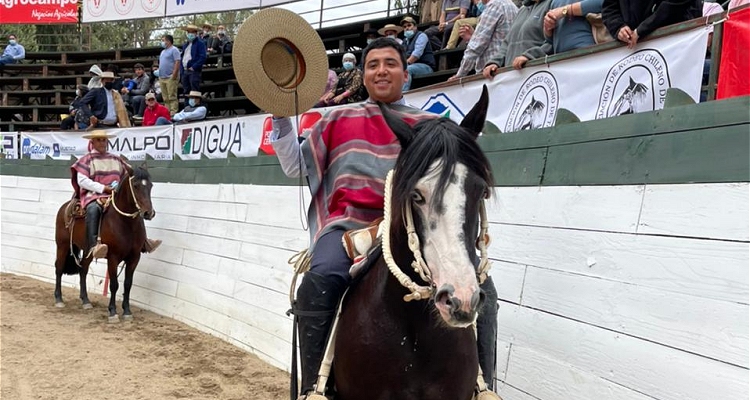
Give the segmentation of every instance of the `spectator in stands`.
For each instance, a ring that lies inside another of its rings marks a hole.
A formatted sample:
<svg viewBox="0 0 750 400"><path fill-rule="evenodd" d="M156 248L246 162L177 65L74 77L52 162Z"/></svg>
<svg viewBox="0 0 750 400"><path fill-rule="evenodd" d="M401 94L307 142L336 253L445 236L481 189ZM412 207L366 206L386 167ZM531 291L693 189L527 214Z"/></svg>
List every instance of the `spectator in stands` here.
<svg viewBox="0 0 750 400"><path fill-rule="evenodd" d="M460 19L455 22L449 38L444 49L452 49L457 47L460 38L462 39L460 32L462 27L469 27L474 28L477 26L480 17L486 6L486 1L482 0L473 0L466 18Z"/></svg>
<svg viewBox="0 0 750 400"><path fill-rule="evenodd" d="M25 58L25 50L23 46L18 43L16 35L10 34L8 37L8 44L5 49L3 53L0 57L0 66L17 63Z"/></svg>
<svg viewBox="0 0 750 400"><path fill-rule="evenodd" d="M89 73L91 77L89 81L87 86L89 90L102 87L101 79L100 77L102 73L101 69L98 65L94 64L89 68Z"/></svg>
<svg viewBox="0 0 750 400"><path fill-rule="evenodd" d="M552 53L552 45L545 40L543 25L544 17L550 9L551 0L524 0L523 6L519 10L508 33L503 41L497 56L491 59L482 71L486 79L492 79L497 71L502 66L512 66L516 69L521 69L527 61L542 57Z"/></svg>
<svg viewBox="0 0 750 400"><path fill-rule="evenodd" d="M381 36L377 29L371 28L367 30L363 32L363 36L364 36L366 41L366 45L368 45Z"/></svg>
<svg viewBox="0 0 750 400"><path fill-rule="evenodd" d="M406 81L403 86L402 90L407 91L410 89L413 77L432 73L436 65L434 55L427 36L424 32L418 31L416 22L412 17L406 16L401 21L401 25L404 29L404 35L405 39L403 45L407 59L407 68L408 76Z"/></svg>
<svg viewBox="0 0 750 400"><path fill-rule="evenodd" d="M732 0L729 2L728 9L732 9L746 4L750 4L750 0Z"/></svg>
<svg viewBox="0 0 750 400"><path fill-rule="evenodd" d="M338 77L335 71L329 68L328 73L328 77L327 81L326 88L323 94L324 95L330 91L334 90L338 82Z"/></svg>
<svg viewBox="0 0 750 400"><path fill-rule="evenodd" d="M156 98L159 103L163 102L162 92L161 87L161 83L157 76L159 68L158 60L152 64L152 70L150 76L152 84L152 90L156 94ZM141 109L146 106L142 106Z"/></svg>
<svg viewBox="0 0 750 400"><path fill-rule="evenodd" d="M115 79L113 83L113 89L118 91L118 92L122 90L122 88L126 86L125 81L123 77L119 76L119 68L117 65L113 64L108 64L105 71L108 71L113 73L116 78Z"/></svg>
<svg viewBox="0 0 750 400"><path fill-rule="evenodd" d="M345 53L342 59L342 62L344 71L339 74L337 83L334 88L322 96L316 107L322 107L353 103L363 101L361 88L363 87L362 82L363 77L360 69L356 67L356 57L351 53Z"/></svg>
<svg viewBox="0 0 750 400"><path fill-rule="evenodd" d="M82 129L86 129L90 120L90 111L81 102L82 98L90 91L86 85L78 85L76 91L76 96L72 103L69 106L69 116L65 118L61 121L61 130Z"/></svg>
<svg viewBox="0 0 750 400"><path fill-rule="evenodd" d="M154 74L159 78L163 99L165 104L169 109L171 114L177 114L179 105L177 97L181 60L180 52L173 44L173 37L170 35L163 35L161 44L163 48L159 58L159 70Z"/></svg>
<svg viewBox="0 0 750 400"><path fill-rule="evenodd" d="M627 44L630 49L634 48L640 38L644 37L660 27L688 20L702 16L702 0L605 0L603 4L602 13L603 22L613 37Z"/></svg>
<svg viewBox="0 0 750 400"><path fill-rule="evenodd" d="M440 44L439 49L445 48L450 37L454 24L458 20L463 19L467 17L472 0L443 0L441 12L438 25L429 28L424 32L431 38L436 38L437 40L432 41L435 45Z"/></svg>
<svg viewBox="0 0 750 400"><path fill-rule="evenodd" d="M112 127L130 127L130 122L125 105L119 92L113 89L113 84L115 77L111 71L104 71L101 76L103 87L90 90L81 100L81 104L88 106L92 114L90 118L89 129L101 127L103 128Z"/></svg>
<svg viewBox="0 0 750 400"><path fill-rule="evenodd" d="M180 112L174 115L172 121L176 123L183 122L193 122L205 119L207 112L207 108L202 102L202 96L201 92L195 91L190 91L188 95L188 105ZM159 116L156 121L156 125L167 125L171 123L164 118Z"/></svg>
<svg viewBox="0 0 750 400"><path fill-rule="evenodd" d="M209 52L213 54L226 54L231 53L232 49L232 43L230 38L227 34L225 27L223 25L219 25L214 39L211 43L211 45L208 49Z"/></svg>
<svg viewBox="0 0 750 400"><path fill-rule="evenodd" d="M490 60L499 56L503 42L509 32L519 10L511 0L480 0L480 4L485 5L475 32L471 35L458 71L449 80L457 79L468 75L473 69L476 73L480 73L484 67ZM468 26L464 30L469 31L472 29Z"/></svg>
<svg viewBox="0 0 750 400"><path fill-rule="evenodd" d="M146 107L144 111L142 126L151 126L156 125L158 119L163 119L168 124L172 123L169 111L165 106L159 104L154 93L150 92L145 95Z"/></svg>
<svg viewBox="0 0 750 400"><path fill-rule="evenodd" d="M214 36L212 32L213 28L212 24L206 21L202 26L202 32L199 36L200 39L203 40L207 47L210 47L211 43L212 40Z"/></svg>
<svg viewBox="0 0 750 400"><path fill-rule="evenodd" d="M133 111L135 117L142 117L143 110L140 107L141 103L144 102L144 97L146 93L148 93L151 87L150 78L145 72L144 66L137 62L134 66L135 77L130 80L135 85L128 85L121 90L123 98ZM133 86L131 90L127 88Z"/></svg>
<svg viewBox="0 0 750 400"><path fill-rule="evenodd" d="M398 38L398 34L403 31L403 28L394 24L387 24L377 32L381 35L390 38L394 40L399 44L403 44L402 39Z"/></svg>
<svg viewBox="0 0 750 400"><path fill-rule="evenodd" d="M182 77L182 85L184 93L200 90L201 72L207 56L206 47L205 43L197 38L198 28L194 25L187 25L184 29L187 33L187 41L182 48L182 61L180 64L180 70Z"/></svg>
<svg viewBox="0 0 750 400"><path fill-rule="evenodd" d="M591 25L585 16L590 13L601 13L603 0L584 0L580 1L570 0L552 0L551 5L551 10L545 15L544 22L545 36L552 40L554 54L585 47L592 46L596 44Z"/></svg>
<svg viewBox="0 0 750 400"><path fill-rule="evenodd" d="M428 22L438 21L441 13L442 4L442 0L423 0L422 2L420 15L422 23Z"/></svg>

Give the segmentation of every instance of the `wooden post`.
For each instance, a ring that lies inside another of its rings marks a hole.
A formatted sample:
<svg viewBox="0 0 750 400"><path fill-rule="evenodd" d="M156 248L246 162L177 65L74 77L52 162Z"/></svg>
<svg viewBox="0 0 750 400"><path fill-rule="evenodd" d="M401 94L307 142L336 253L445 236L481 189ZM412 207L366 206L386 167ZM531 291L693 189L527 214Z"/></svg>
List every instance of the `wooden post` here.
<svg viewBox="0 0 750 400"><path fill-rule="evenodd" d="M717 86L719 77L719 71L722 47L723 29L724 23L714 25L713 40L712 39L710 66L708 82L707 101L711 101L716 99Z"/></svg>

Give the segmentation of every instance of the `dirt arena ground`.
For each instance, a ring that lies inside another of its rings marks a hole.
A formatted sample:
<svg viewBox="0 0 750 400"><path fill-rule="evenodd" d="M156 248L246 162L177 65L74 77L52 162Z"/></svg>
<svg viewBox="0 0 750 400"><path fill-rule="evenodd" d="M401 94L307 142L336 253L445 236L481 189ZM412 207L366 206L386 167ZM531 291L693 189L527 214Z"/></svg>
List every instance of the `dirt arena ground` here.
<svg viewBox="0 0 750 400"><path fill-rule="evenodd" d="M63 309L54 308L53 285L13 274L0 274L0 398L4 400L58 400L103 399L133 400L188 399L265 400L288 399L288 374L264 363L256 357L225 342L168 318L133 307L134 321L107 324L107 299L97 295L90 295L94 309L82 311L76 289L62 288L67 307Z"/></svg>

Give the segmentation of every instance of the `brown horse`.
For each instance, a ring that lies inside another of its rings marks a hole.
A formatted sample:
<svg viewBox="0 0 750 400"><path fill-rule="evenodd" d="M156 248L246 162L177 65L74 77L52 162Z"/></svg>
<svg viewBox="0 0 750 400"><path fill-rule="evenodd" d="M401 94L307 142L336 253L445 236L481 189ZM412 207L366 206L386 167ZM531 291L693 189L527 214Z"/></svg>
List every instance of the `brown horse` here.
<svg viewBox="0 0 750 400"><path fill-rule="evenodd" d="M477 253L480 213L493 185L490 164L475 141L484 124L488 103L486 87L482 97L460 125L443 118L420 122L413 129L381 105L385 119L401 143L402 150L397 161L390 191L386 188L386 222L390 212L390 223L382 238L382 249L373 251L369 257L376 259L368 272L352 285L344 300L336 334L333 372L338 400L470 400L477 384L478 356L473 324L485 298L477 279L486 263L486 251L480 263ZM410 248L406 225L414 226L418 243ZM403 279L395 277L400 272L422 288L406 288ZM421 274L412 267L414 260L422 261ZM392 258L396 274L388 268L387 258Z"/></svg>
<svg viewBox="0 0 750 400"><path fill-rule="evenodd" d="M110 322L119 322L116 310L116 294L118 289L117 266L124 260L125 272L124 291L122 303L123 319L127 320L132 319L129 303L129 296L133 281L133 275L139 261L146 237L144 219L151 219L155 216L150 197L152 185L147 169L143 166L126 172L120 181L122 182L112 196L110 204L101 216L100 235L102 243L108 244L107 261L107 269L110 279L109 284L110 298L108 310ZM93 257L80 258L81 249L86 249L86 236L84 218L75 218L70 222L70 226L66 225L69 201L59 208L56 219L56 238L57 252L55 265L56 271L56 285L54 294L57 307L64 307L61 289L62 274L74 275L80 274L80 296L84 309L93 308L87 296L86 277Z"/></svg>

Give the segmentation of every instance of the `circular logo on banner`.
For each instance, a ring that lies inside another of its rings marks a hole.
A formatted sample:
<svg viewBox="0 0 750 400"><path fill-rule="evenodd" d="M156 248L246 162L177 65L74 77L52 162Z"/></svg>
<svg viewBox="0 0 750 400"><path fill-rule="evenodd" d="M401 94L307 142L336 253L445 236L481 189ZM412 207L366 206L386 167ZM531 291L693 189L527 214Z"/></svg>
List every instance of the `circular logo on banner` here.
<svg viewBox="0 0 750 400"><path fill-rule="evenodd" d="M141 4L143 9L148 12L151 13L153 12L161 6L161 0L141 0Z"/></svg>
<svg viewBox="0 0 750 400"><path fill-rule="evenodd" d="M122 15L128 15L133 8L136 0L114 0L115 8L118 13Z"/></svg>
<svg viewBox="0 0 750 400"><path fill-rule="evenodd" d="M533 74L524 81L515 97L505 128L505 132L533 129L552 126L554 123L558 107L559 98L558 87L555 77L550 73L546 71L541 71Z"/></svg>
<svg viewBox="0 0 750 400"><path fill-rule="evenodd" d="M106 10L107 4L107 0L87 0L86 9L89 14L94 17L98 17L102 15Z"/></svg>
<svg viewBox="0 0 750 400"><path fill-rule="evenodd" d="M597 119L659 109L663 108L666 92L671 85L667 62L659 51L652 49L646 49L634 53L616 62L609 71L607 75L601 91L596 115Z"/></svg>

